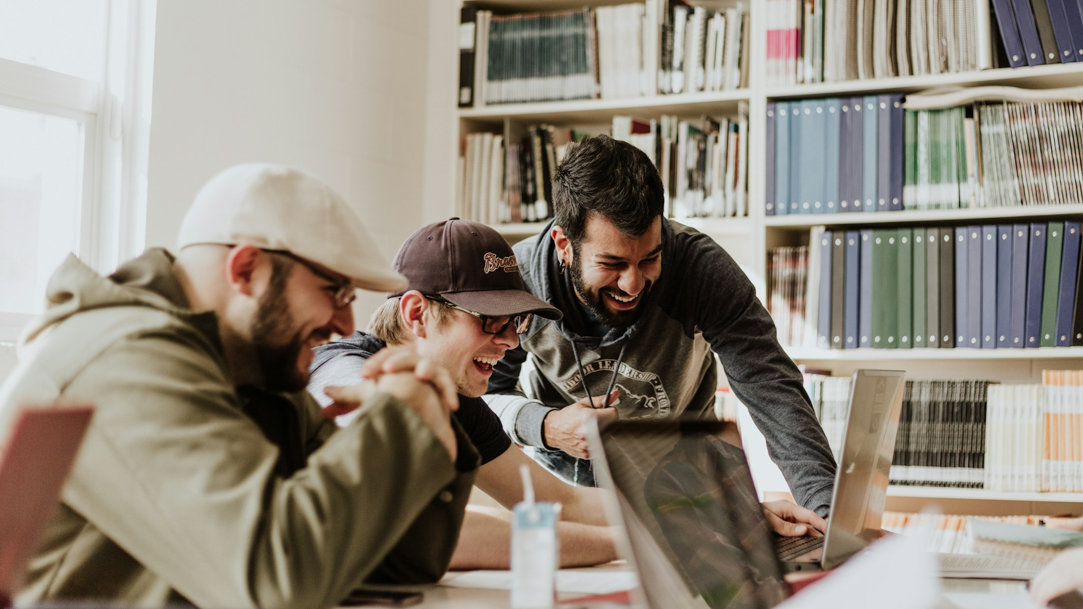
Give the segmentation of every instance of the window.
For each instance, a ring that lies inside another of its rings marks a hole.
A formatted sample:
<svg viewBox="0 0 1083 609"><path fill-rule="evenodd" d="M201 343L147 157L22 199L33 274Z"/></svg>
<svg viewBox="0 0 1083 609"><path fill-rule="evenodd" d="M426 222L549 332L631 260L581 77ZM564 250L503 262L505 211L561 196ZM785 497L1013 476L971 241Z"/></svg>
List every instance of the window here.
<svg viewBox="0 0 1083 609"><path fill-rule="evenodd" d="M146 160L155 4L139 0L3 0L0 4L0 342L13 341L29 319L43 310L45 285L52 272L68 253L74 253L99 271L107 271L144 248Z"/></svg>

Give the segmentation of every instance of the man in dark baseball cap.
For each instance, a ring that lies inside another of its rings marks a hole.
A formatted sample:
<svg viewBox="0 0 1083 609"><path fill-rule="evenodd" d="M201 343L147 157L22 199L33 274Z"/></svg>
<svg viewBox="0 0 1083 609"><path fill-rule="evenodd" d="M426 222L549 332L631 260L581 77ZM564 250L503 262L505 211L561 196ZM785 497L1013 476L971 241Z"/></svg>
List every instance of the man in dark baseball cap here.
<svg viewBox="0 0 1083 609"><path fill-rule="evenodd" d="M537 499L562 503L562 521L559 526L563 567L604 563L617 558L612 535L604 520L602 490L565 484L512 445L496 416L480 398L486 391L495 363L518 345L519 335L527 331L535 319L559 320L559 311L526 292L513 251L500 234L484 224L453 218L420 228L405 241L392 263L395 270L407 278L407 289L392 293L370 320L369 333L355 332L350 338L317 347L309 389L329 414L338 414L339 408L321 392L326 386L355 384L363 361L386 346L410 345L423 357L437 361L449 370L459 392L459 408L454 415L483 458L475 485L509 509L523 497L519 466L529 466ZM455 568L509 568L510 527L506 514L489 511L468 510L451 566ZM355 413L338 417L341 424Z"/></svg>

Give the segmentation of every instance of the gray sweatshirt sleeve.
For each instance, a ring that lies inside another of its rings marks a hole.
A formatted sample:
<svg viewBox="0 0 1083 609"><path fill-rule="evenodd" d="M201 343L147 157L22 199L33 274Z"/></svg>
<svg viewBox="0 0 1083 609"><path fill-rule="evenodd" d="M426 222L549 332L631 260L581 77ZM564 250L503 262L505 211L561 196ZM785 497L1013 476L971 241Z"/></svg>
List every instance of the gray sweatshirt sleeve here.
<svg viewBox="0 0 1083 609"><path fill-rule="evenodd" d="M520 347L506 353L505 357L496 365L488 390L488 394L484 396L484 400L500 419L505 432L515 442L520 445L545 448L543 429L543 423L546 415L556 409L529 398L518 388L518 375L528 354Z"/></svg>

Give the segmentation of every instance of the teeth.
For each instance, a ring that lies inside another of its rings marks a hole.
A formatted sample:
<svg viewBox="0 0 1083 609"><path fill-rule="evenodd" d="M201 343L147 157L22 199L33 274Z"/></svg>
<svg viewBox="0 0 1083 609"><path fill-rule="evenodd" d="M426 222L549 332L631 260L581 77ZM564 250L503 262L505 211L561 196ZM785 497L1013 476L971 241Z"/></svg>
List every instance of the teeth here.
<svg viewBox="0 0 1083 609"><path fill-rule="evenodd" d="M483 364L487 364L491 366L495 366L498 363L499 359L497 358L475 357L474 360Z"/></svg>
<svg viewBox="0 0 1083 609"><path fill-rule="evenodd" d="M628 303L636 300L639 296L633 296L623 297L609 291L608 295L613 298L613 299L623 303Z"/></svg>

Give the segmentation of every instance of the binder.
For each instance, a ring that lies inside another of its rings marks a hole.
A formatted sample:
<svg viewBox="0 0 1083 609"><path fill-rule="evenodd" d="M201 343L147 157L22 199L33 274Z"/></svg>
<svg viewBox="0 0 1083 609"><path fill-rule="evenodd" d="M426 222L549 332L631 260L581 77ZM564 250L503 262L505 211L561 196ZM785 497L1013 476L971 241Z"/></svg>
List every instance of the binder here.
<svg viewBox="0 0 1083 609"><path fill-rule="evenodd" d="M860 97L840 98L840 140L839 163L839 212L857 212L862 210L861 197L861 177L863 158L862 116L860 112L862 103Z"/></svg>
<svg viewBox="0 0 1083 609"><path fill-rule="evenodd" d="M1062 251L1062 259L1057 311L1056 332L1056 346L1071 346L1072 342L1073 307L1076 300L1076 290L1079 267L1081 241L1080 236L1081 226L1080 222L1066 221Z"/></svg>
<svg viewBox="0 0 1083 609"><path fill-rule="evenodd" d="M822 100L812 99L801 102L802 141L803 147L801 177L802 192L800 213L824 213L822 189L823 182L825 142L823 134L824 125L823 106Z"/></svg>
<svg viewBox="0 0 1083 609"><path fill-rule="evenodd" d="M997 273L996 296L996 347L1001 348L1011 347L1012 294L1013 284L1012 276L1013 262L1014 231L1012 225L997 225L997 260L996 267Z"/></svg>
<svg viewBox="0 0 1083 609"><path fill-rule="evenodd" d="M1077 56L1072 34L1072 29L1069 24L1069 19L1066 8L1068 2L1072 2L1075 0L1040 0L1046 3L1059 55L1060 62L1076 62L1081 59Z"/></svg>
<svg viewBox="0 0 1083 609"><path fill-rule="evenodd" d="M1027 65L1043 65L1045 61L1043 48L1038 33L1034 14L1029 0L1011 0L1012 7L1023 48Z"/></svg>
<svg viewBox="0 0 1083 609"><path fill-rule="evenodd" d="M838 213L839 209L839 178L840 144L841 104L839 98L829 98L824 100L825 117L824 126L825 149L823 178L823 187L824 209L825 213Z"/></svg>
<svg viewBox="0 0 1083 609"><path fill-rule="evenodd" d="M982 231L981 240L981 339L980 343L982 348L995 348L997 344L997 254L998 235L996 225L981 226Z"/></svg>
<svg viewBox="0 0 1083 609"><path fill-rule="evenodd" d="M830 289L831 293L830 314L831 349L839 349L843 347L845 301L844 297L846 263L845 241L846 233L842 231L832 231L831 272Z"/></svg>
<svg viewBox="0 0 1083 609"><path fill-rule="evenodd" d="M903 164L905 128L905 111L903 107L903 96L899 94L891 94L887 96L889 102L890 122L889 136L890 142L888 157L890 162L889 183L889 194L888 211L901 211L903 207Z"/></svg>
<svg viewBox="0 0 1083 609"><path fill-rule="evenodd" d="M951 348L955 346L954 291L955 280L954 267L954 236L951 228L941 229L939 253L939 280L940 284L939 295L940 348Z"/></svg>
<svg viewBox="0 0 1083 609"><path fill-rule="evenodd" d="M858 337L859 315L858 307L860 274L859 262L860 258L860 231L845 231L845 261L844 294L843 329L843 338L842 349L858 348Z"/></svg>
<svg viewBox="0 0 1083 609"><path fill-rule="evenodd" d="M775 156L776 162L774 167L775 173L775 215L784 215L789 213L790 187L790 151L793 144L790 140L790 122L789 111L791 102L781 101L776 103L776 139Z"/></svg>
<svg viewBox="0 0 1083 609"><path fill-rule="evenodd" d="M897 348L897 289L897 282L888 280L876 286L872 300L871 342L873 348ZM877 229L872 232L873 248L873 277L890 278L898 269L898 231L894 229Z"/></svg>
<svg viewBox="0 0 1083 609"><path fill-rule="evenodd" d="M1009 346L1013 348L1023 348L1025 344L1025 330L1027 290L1028 249L1029 241L1028 237L1029 227L1025 224L1013 224L1012 229L1012 238L1011 279L1012 283L1011 298L1011 313L1009 335Z"/></svg>
<svg viewBox="0 0 1083 609"><path fill-rule="evenodd" d="M936 348L940 346L940 281L939 277L940 271L940 229L936 227L927 227L926 232L926 330L927 341L925 347L930 348Z"/></svg>
<svg viewBox="0 0 1083 609"><path fill-rule="evenodd" d="M465 5L460 8L460 23L458 35L459 63L459 81L458 108L474 106L474 89L477 28L477 7L472 5Z"/></svg>
<svg viewBox="0 0 1083 609"><path fill-rule="evenodd" d="M969 345L969 315L967 274L969 267L968 231L966 226L954 227L954 281L955 295L954 311L955 347L965 347Z"/></svg>
<svg viewBox="0 0 1083 609"><path fill-rule="evenodd" d="M1053 221L1046 226L1046 246L1040 321L1040 331L1039 346L1046 347L1056 346L1056 314L1058 306L1058 296L1060 285L1060 277L1065 226L1065 222Z"/></svg>
<svg viewBox="0 0 1083 609"><path fill-rule="evenodd" d="M912 250L913 254L912 271L912 347L917 348L926 347L926 258L927 250L925 242L926 228L918 227L913 230Z"/></svg>
<svg viewBox="0 0 1083 609"><path fill-rule="evenodd" d="M981 311L982 251L982 227L974 225L968 227L968 268L966 277L968 296L968 324L967 333L968 341L966 346L972 348L980 348L982 340L981 329Z"/></svg>
<svg viewBox="0 0 1083 609"><path fill-rule="evenodd" d="M802 159L801 158L804 144L801 118L802 110L802 101L790 101L789 106L790 113L789 130L790 141L789 146L790 161L789 214L802 213L801 204L802 193L806 185L801 184Z"/></svg>
<svg viewBox="0 0 1083 609"><path fill-rule="evenodd" d="M1046 0L1031 0L1031 6L1033 10L1033 16L1037 27L1038 35L1046 64L1059 63L1061 62L1056 36Z"/></svg>
<svg viewBox="0 0 1083 609"><path fill-rule="evenodd" d="M817 327L817 348L828 349L831 345L831 284L833 264L832 256L834 235L834 231L824 231L820 236L819 250L818 299L816 327Z"/></svg>
<svg viewBox="0 0 1083 609"><path fill-rule="evenodd" d="M871 335L873 291L873 268L872 229L861 229L860 234L860 250L859 269L860 267L858 316L859 324L859 348L871 348Z"/></svg>
<svg viewBox="0 0 1083 609"><path fill-rule="evenodd" d="M1083 61L1083 7L1080 6L1078 0L1061 0L1063 5L1066 18L1071 34L1074 53L1076 62Z"/></svg>
<svg viewBox="0 0 1083 609"><path fill-rule="evenodd" d="M892 158L891 153L892 148L891 137L891 103L889 95L878 95L876 109L877 116L878 138L878 163L876 211L885 212L889 210L890 198L890 186Z"/></svg>
<svg viewBox="0 0 1083 609"><path fill-rule="evenodd" d="M992 0L995 15L1003 46L1006 53L1010 67L1019 67L1028 65L1011 4L1011 0ZM1064 0L1068 2L1073 0Z"/></svg>
<svg viewBox="0 0 1083 609"><path fill-rule="evenodd" d="M775 118L776 108L776 103L769 101L766 105L765 138L765 216L775 216L776 170L775 162L776 148L776 122Z"/></svg>
<svg viewBox="0 0 1083 609"><path fill-rule="evenodd" d="M865 212L877 212L877 201L878 191L877 187L879 160L878 151L879 129L877 96L869 95L863 97L863 109L861 113L863 122L863 142L862 199L863 203L861 209Z"/></svg>
<svg viewBox="0 0 1083 609"><path fill-rule="evenodd" d="M897 315L895 338L896 348L912 348L911 340L913 328L912 317L913 307L912 292L913 238L914 228L899 228L897 232L897 291L895 296ZM921 232L925 231L921 228L917 228Z"/></svg>
<svg viewBox="0 0 1083 609"><path fill-rule="evenodd" d="M1042 223L1034 223L1029 225L1029 249L1027 270L1025 324L1025 347L1030 348L1040 347L1041 335L1041 322L1046 245L1047 241L1046 225Z"/></svg>

